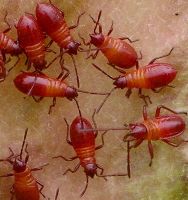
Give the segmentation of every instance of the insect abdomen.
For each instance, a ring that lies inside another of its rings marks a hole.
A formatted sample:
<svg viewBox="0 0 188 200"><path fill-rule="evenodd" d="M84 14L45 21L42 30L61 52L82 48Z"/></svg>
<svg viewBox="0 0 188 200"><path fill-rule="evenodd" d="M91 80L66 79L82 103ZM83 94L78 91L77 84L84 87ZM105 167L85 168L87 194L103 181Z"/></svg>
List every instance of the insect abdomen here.
<svg viewBox="0 0 188 200"><path fill-rule="evenodd" d="M40 42L34 45L25 47L25 52L28 57L30 61L30 62L38 64L37 63L38 61L46 59L45 58L45 49L43 41Z"/></svg>
<svg viewBox="0 0 188 200"><path fill-rule="evenodd" d="M64 82L51 78L41 74L29 73L23 73L19 75L14 79L15 87L16 85L17 89L26 94L30 93L31 96L50 97L64 97L65 95L66 90L67 86ZM32 87L32 91L31 89Z"/></svg>
<svg viewBox="0 0 188 200"><path fill-rule="evenodd" d="M175 77L177 72L172 66L168 64L158 63L154 63L142 68L140 68L137 70L133 70L132 72L128 73L125 75L127 82L127 87L130 88L144 88L151 89L156 88L163 87L169 84Z"/></svg>
<svg viewBox="0 0 188 200"><path fill-rule="evenodd" d="M107 58L109 62L109 63L114 64L119 67L124 68L128 68L132 67L136 64L137 58L137 54L133 47L132 47L127 43L126 42L119 39L116 39L106 36L104 41L100 48L103 53Z"/></svg>
<svg viewBox="0 0 188 200"><path fill-rule="evenodd" d="M67 45L72 41L73 41L73 40L70 34L70 30L69 30L67 25L65 21L64 22L61 27L57 30L53 32L49 33L49 35L52 39L53 40L62 48L66 48Z"/></svg>
<svg viewBox="0 0 188 200"><path fill-rule="evenodd" d="M39 195L39 191L38 186L36 181L32 175L30 170L27 167L26 170L23 172L19 173L15 173L15 177L14 190L16 198L16 200L38 200L40 199Z"/></svg>
<svg viewBox="0 0 188 200"><path fill-rule="evenodd" d="M181 117L177 115L166 115L168 116L164 116L156 118L157 123L160 130L160 139L166 139L170 138L175 137L183 133L185 129L185 123Z"/></svg>

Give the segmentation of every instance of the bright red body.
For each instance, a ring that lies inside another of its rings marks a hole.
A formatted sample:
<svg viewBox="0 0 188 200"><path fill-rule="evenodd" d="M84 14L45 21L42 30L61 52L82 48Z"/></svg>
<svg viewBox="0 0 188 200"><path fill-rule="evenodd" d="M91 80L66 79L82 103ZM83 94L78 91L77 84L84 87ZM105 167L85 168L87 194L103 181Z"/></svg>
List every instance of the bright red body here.
<svg viewBox="0 0 188 200"><path fill-rule="evenodd" d="M30 170L27 166L26 169L22 172L16 172L14 173L15 177L15 182L13 186L15 195L16 196L16 200L38 200L40 199L38 186L36 181L32 175Z"/></svg>
<svg viewBox="0 0 188 200"><path fill-rule="evenodd" d="M78 53L71 52L71 48L73 48L76 43L73 39L70 33L69 27L67 25L65 19L64 21L64 16L63 12L53 5L48 3L38 3L36 9L36 14L38 22L44 31L50 36L52 40L56 42L61 49L69 49L70 51L70 53L74 54ZM77 44L78 46L81 44Z"/></svg>
<svg viewBox="0 0 188 200"><path fill-rule="evenodd" d="M80 160L81 165L85 168L86 165L96 163L95 156L95 135L94 131L90 131L86 132L80 131L83 129L92 129L92 126L89 121L84 118L82 118L82 121L81 123L81 119L80 117L76 117L73 121L70 128L70 136L72 144L73 147L76 152L78 157ZM82 123L83 122L83 125L82 127Z"/></svg>
<svg viewBox="0 0 188 200"><path fill-rule="evenodd" d="M2 52L6 54L11 54L12 56L16 55L20 55L18 54L22 53L22 50L19 45L17 41L16 42L14 41L4 33L0 33L0 50L4 51Z"/></svg>
<svg viewBox="0 0 188 200"><path fill-rule="evenodd" d="M28 72L28 73L23 72L14 79L14 83L17 88L17 89L26 94L28 94L28 93L32 87L33 86L33 88L30 94L32 96L51 97L65 97L66 94L67 84L60 80L47 77L46 75Z"/></svg>
<svg viewBox="0 0 188 200"><path fill-rule="evenodd" d="M170 82L174 81L173 80L176 76L177 72L170 64L162 63L153 63L141 68L133 70L127 73L123 76L118 77L114 83L118 88L140 88L140 89L144 88L149 89L153 89L162 87L167 86Z"/></svg>
<svg viewBox="0 0 188 200"><path fill-rule="evenodd" d="M136 65L138 57L136 52L132 46L131 46L126 42L120 39L113 38L108 36L105 36L101 34L95 34L91 35L91 44L95 45L105 56L108 59L109 63L117 66L124 69L132 67ZM100 35L102 36L97 37L96 35Z"/></svg>
<svg viewBox="0 0 188 200"><path fill-rule="evenodd" d="M20 19L17 25L17 29L19 42L20 45L24 50L30 62L34 64L34 67L41 69L45 67L46 62L45 61L45 54L44 37L42 32L34 16L29 14L24 14Z"/></svg>
<svg viewBox="0 0 188 200"><path fill-rule="evenodd" d="M181 117L177 115L173 114L175 115L165 115L153 118L149 118L143 121L145 122L138 124L133 124L129 125L131 132L132 136L136 138L136 139L151 140L156 140L169 139L178 136L184 132L185 128L185 123Z"/></svg>

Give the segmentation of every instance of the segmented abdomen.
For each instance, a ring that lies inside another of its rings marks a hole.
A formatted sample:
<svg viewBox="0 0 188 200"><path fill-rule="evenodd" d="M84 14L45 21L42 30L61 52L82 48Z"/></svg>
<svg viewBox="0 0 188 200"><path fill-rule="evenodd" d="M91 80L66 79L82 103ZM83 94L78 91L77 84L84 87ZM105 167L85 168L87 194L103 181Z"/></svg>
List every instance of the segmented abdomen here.
<svg viewBox="0 0 188 200"><path fill-rule="evenodd" d="M8 37L3 33L1 33L0 36L0 50L4 50L5 53L12 53L14 51L14 47L15 43L12 39Z"/></svg>
<svg viewBox="0 0 188 200"><path fill-rule="evenodd" d="M106 36L104 41L102 45L99 47L103 53L107 58L109 62L109 63L114 64L119 67L124 68L128 68L132 67L136 64L137 60L137 54L133 47L131 46L127 43L126 42L119 39L116 39Z"/></svg>
<svg viewBox="0 0 188 200"><path fill-rule="evenodd" d="M146 78L145 73L146 75L146 71L149 69L143 68L138 69L140 70L135 70L129 73L125 74L126 79L127 83L127 88L150 88L150 84Z"/></svg>
<svg viewBox="0 0 188 200"><path fill-rule="evenodd" d="M127 81L127 87L130 88L148 88L146 89L152 88L150 89L154 88L163 87L169 84L175 77L177 72L170 64L162 63L154 63L144 67L137 69L139 70L134 70L129 73L128 72L125 76Z"/></svg>
<svg viewBox="0 0 188 200"><path fill-rule="evenodd" d="M165 115L163 116L151 119L145 120L143 123L146 127L148 131L147 139L154 140L162 139L166 139L170 138L175 137L183 133L185 129L185 123L181 117L177 115Z"/></svg>
<svg viewBox="0 0 188 200"><path fill-rule="evenodd" d="M26 94L28 94L28 92L31 96L50 97L64 97L67 88L67 84L59 80L47 77L47 76L41 74L29 73L23 73L19 75L14 79L15 87L16 85L17 89Z"/></svg>
<svg viewBox="0 0 188 200"><path fill-rule="evenodd" d="M26 170L24 172L16 173L15 174L14 193L15 191L16 200L38 200L40 199L39 194L40 196L38 186L36 181L32 175L30 170L27 167Z"/></svg>
<svg viewBox="0 0 188 200"><path fill-rule="evenodd" d="M73 41L73 39L71 35L70 36L70 31L65 21L64 22L61 27L57 30L53 32L47 34L49 34L49 35L52 39L53 40L62 48L66 48L68 44L72 41Z"/></svg>
<svg viewBox="0 0 188 200"><path fill-rule="evenodd" d="M25 49L24 48L26 54L30 61L31 62L35 64L39 63L37 62L41 63L41 59L43 62L45 58L45 49L43 41L40 42L34 45L30 46L26 46Z"/></svg>

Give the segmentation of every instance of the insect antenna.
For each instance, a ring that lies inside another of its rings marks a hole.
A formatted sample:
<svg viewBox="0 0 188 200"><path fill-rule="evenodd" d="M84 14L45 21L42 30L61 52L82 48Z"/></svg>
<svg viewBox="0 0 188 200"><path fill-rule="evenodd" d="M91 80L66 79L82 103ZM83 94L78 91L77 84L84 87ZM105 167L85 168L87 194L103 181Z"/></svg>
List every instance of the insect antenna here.
<svg viewBox="0 0 188 200"><path fill-rule="evenodd" d="M88 180L89 182L88 177L86 174L86 183L85 187L80 196L81 198L85 193L86 192L88 185Z"/></svg>
<svg viewBox="0 0 188 200"><path fill-rule="evenodd" d="M22 157L24 146L25 144L28 131L28 128L26 128L23 141L20 153L20 158L22 161Z"/></svg>
<svg viewBox="0 0 188 200"><path fill-rule="evenodd" d="M109 97L115 90L116 88L117 90L117 87L113 87L115 88L112 88L110 92L108 94L104 99L96 111L96 113L100 113L99 112Z"/></svg>
<svg viewBox="0 0 188 200"><path fill-rule="evenodd" d="M87 91L83 90L77 89L76 88L77 92L89 94L98 95L108 95L110 93L106 93L92 92Z"/></svg>
<svg viewBox="0 0 188 200"><path fill-rule="evenodd" d="M78 102L77 99L74 98L74 100L76 103L79 113L81 121L81 127L83 130L84 126L83 120L80 107Z"/></svg>
<svg viewBox="0 0 188 200"><path fill-rule="evenodd" d="M111 79L114 80L115 80L117 79L113 77L108 74L95 64L93 62L92 64L96 69L100 71L105 75Z"/></svg>
<svg viewBox="0 0 188 200"><path fill-rule="evenodd" d="M102 13L102 10L100 10L98 16L97 21L90 15L89 15L93 22L96 24L94 28L94 32L96 35L96 30L99 23L100 18Z"/></svg>
<svg viewBox="0 0 188 200"><path fill-rule="evenodd" d="M77 82L77 87L79 88L80 87L80 83L79 79L78 72L75 60L73 55L70 55L72 59L75 71Z"/></svg>
<svg viewBox="0 0 188 200"><path fill-rule="evenodd" d="M94 131L114 131L127 130L129 131L129 128L125 127L122 127L118 128L102 128L88 129L81 130L81 132L85 132Z"/></svg>
<svg viewBox="0 0 188 200"><path fill-rule="evenodd" d="M56 200L57 200L59 193L59 187L56 192L55 199Z"/></svg>
<svg viewBox="0 0 188 200"><path fill-rule="evenodd" d="M131 174L130 163L130 141L127 141L127 167L128 177L131 178Z"/></svg>

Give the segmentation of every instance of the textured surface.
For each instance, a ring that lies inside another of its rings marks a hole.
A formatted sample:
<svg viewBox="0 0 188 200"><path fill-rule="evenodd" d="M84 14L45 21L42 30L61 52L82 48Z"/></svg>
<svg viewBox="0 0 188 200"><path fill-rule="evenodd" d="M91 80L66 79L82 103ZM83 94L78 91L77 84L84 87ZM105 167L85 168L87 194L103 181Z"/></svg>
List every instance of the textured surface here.
<svg viewBox="0 0 188 200"><path fill-rule="evenodd" d="M184 0L160 0L156 1L146 0L135 1L129 0L116 0L112 1L104 0L73 0L67 1L53 0L55 5L64 10L67 21L70 25L74 24L79 14L84 11L96 17L100 8L103 12L101 23L106 33L113 19L114 23L114 31L112 36L117 37L128 36L133 39L139 39L139 41L133 44L136 49L142 51L143 57L141 64L145 65L154 57L166 54L172 47L176 47L171 56L162 60L174 65L179 72L177 78L173 83L177 88L166 88L159 94L146 91L152 98L153 103L149 108L149 113L153 114L157 105L163 104L176 110L188 111L187 99L188 95L188 51L187 47L188 39L188 2ZM19 151L25 128L30 128L27 140L29 144L30 160L29 165L33 167L39 166L46 162L50 162L50 166L42 171L37 172L33 175L45 186L44 193L53 200L56 188L60 187L60 199L68 199L77 200L85 184L85 176L81 168L77 174L60 175L69 167L73 168L77 162L66 162L62 160L52 160L51 157L58 154L62 154L68 157L75 155L72 149L65 141L66 126L62 117L66 117L70 124L78 113L75 104L64 99L58 99L57 104L50 116L47 114L51 99L45 99L38 104L28 97L23 99L24 95L17 91L14 86L12 80L19 71L27 69L24 65L25 57L23 56L17 68L11 72L5 82L1 83L0 102L1 111L0 116L0 158L7 157L9 145L15 152ZM156 141L154 145L155 156L152 168L148 167L149 159L146 142L131 153L132 179L121 177L108 178L107 182L99 178L90 180L88 189L82 199L91 200L113 199L144 200L188 200L188 185L186 176L188 155L186 145L176 149ZM141 115L143 103L137 96L137 91L134 91L130 99L125 99L123 89L114 93L104 107L102 112L97 117L98 127L118 127L124 124L141 119ZM105 139L105 147L96 153L98 163L104 167L106 174L126 171L126 147L122 142L123 132L109 132ZM91 62L85 60L81 53L76 59L79 70L82 89L93 91L107 91L112 88L111 80L105 77L99 72L92 68ZM8 19L12 26L24 12L33 12L37 1L11 0L1 0L0 9L0 20L4 15L5 11L9 12ZM90 119L94 109L99 105L103 97L92 96L80 94L79 102L84 116ZM86 38L93 28L90 18L86 15L82 18L80 28L74 31L74 35L78 39L77 33L80 32ZM0 199L6 200L10 199L9 189L13 182L12 178L0 179ZM106 64L106 60L101 53L95 62L112 75L119 75ZM76 85L72 63L69 57L65 55L65 62L70 68L72 72L69 82ZM59 72L59 66L57 62L46 73L55 77ZM10 167L3 163L0 167L0 174L4 174L10 171ZM5 29L6 25L1 20L0 29ZM11 67L16 59L12 59L7 68ZM12 36L15 37L15 29L13 28ZM97 144L101 142L99 134ZM53 49L59 50L54 44ZM52 55L48 54L49 60ZM188 134L186 130L184 137ZM176 17L175 13L180 13Z"/></svg>

